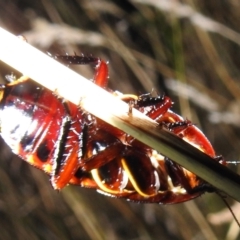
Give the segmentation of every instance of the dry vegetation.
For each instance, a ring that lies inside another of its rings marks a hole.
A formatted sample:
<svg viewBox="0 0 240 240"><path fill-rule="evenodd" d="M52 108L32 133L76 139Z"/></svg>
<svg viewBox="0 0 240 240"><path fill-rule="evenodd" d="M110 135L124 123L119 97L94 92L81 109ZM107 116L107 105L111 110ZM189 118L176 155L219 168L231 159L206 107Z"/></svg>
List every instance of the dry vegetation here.
<svg viewBox="0 0 240 240"><path fill-rule="evenodd" d="M109 1L105 0L41 1L13 1L0 0L0 25L15 34L22 34L27 38L29 43L44 51L59 54L66 53L92 54L109 61L110 73L110 87L125 93L145 93L153 90L159 93L165 93L175 99L174 111L191 120L198 125L209 138L218 153L223 155L228 160L239 161L240 105L240 22L239 17L240 3L236 0L223 1L171 0L157 0ZM46 175L28 165L13 155L5 145L1 142L0 181L0 239L98 239L129 239L133 240L168 239L184 240L195 239L225 239L232 240L240 238L239 230L228 210L224 210L224 203L214 194L206 194L196 200L173 206L160 206L156 204L142 205L105 197L93 191L70 186L59 193L52 190ZM91 66L73 67L90 79L93 73ZM4 82L4 76L12 72L17 74L14 70L1 63L0 67L1 81ZM240 206L235 204L233 210L240 219ZM238 165L232 165L232 169L238 172Z"/></svg>

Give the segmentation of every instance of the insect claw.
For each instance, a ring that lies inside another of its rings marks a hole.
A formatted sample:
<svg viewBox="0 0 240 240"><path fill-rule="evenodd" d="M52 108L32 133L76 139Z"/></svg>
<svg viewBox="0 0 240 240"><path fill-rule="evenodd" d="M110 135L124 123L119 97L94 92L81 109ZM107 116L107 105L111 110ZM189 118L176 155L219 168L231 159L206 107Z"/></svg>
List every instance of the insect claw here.
<svg viewBox="0 0 240 240"><path fill-rule="evenodd" d="M132 111L135 105L135 101L134 100L130 100L128 103L129 108L128 111L128 115L131 116L132 116Z"/></svg>
<svg viewBox="0 0 240 240"><path fill-rule="evenodd" d="M23 35L18 35L17 37L21 40L25 42L27 42L26 36L25 38Z"/></svg>

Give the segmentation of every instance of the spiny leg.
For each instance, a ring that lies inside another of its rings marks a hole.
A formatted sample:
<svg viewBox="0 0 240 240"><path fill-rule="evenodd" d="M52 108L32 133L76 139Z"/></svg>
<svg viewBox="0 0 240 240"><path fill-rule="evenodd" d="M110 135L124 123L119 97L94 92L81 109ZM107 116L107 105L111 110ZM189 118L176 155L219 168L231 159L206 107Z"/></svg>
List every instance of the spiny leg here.
<svg viewBox="0 0 240 240"><path fill-rule="evenodd" d="M83 117L83 113L80 111L76 113L80 116L77 117L71 113L71 103L68 103L65 99L58 97L62 105L65 112L61 122L59 122L60 126L59 136L55 143L55 146L53 162L53 169L51 175L51 180L52 186L56 189L62 189L65 185L69 183L70 180L77 170L79 163L79 159L82 155L82 133L84 122ZM81 122L76 120L81 119ZM78 132L78 134L75 133Z"/></svg>
<svg viewBox="0 0 240 240"><path fill-rule="evenodd" d="M164 114L172 106L172 102L170 98L165 96L166 95L160 95L156 97L152 97L149 93L138 96L130 94L125 94L121 95L117 93L119 92L114 92L114 94L122 100L129 104L129 114L132 114L132 109L134 108L141 111L146 115L151 118L155 120ZM150 109L147 108L150 107Z"/></svg>
<svg viewBox="0 0 240 240"><path fill-rule="evenodd" d="M133 107L138 108L136 109L151 107L145 114L151 118L155 120L156 120L160 119L163 115L165 116L172 105L172 102L170 98L163 95L155 97L153 97L149 94L145 95L141 95L137 100L133 100ZM180 133L188 127L192 125L191 121L187 120L174 120L176 119L169 120L171 119L171 115L169 115L169 117L170 118L166 117L160 122L159 121L160 126L164 127L175 134L179 134Z"/></svg>
<svg viewBox="0 0 240 240"><path fill-rule="evenodd" d="M172 122L166 122L164 121L160 123L160 126L177 135L181 134L182 130L183 131L190 126L194 125L192 123L192 122L186 119L187 120Z"/></svg>
<svg viewBox="0 0 240 240"><path fill-rule="evenodd" d="M69 64L73 65L80 64L80 65L89 64L93 63L96 64L96 71L93 80L94 83L99 86L103 88L104 88L107 86L108 80L108 68L107 63L99 58L94 57L90 56L86 56L82 55L81 56L77 55L55 55L54 58L65 64Z"/></svg>

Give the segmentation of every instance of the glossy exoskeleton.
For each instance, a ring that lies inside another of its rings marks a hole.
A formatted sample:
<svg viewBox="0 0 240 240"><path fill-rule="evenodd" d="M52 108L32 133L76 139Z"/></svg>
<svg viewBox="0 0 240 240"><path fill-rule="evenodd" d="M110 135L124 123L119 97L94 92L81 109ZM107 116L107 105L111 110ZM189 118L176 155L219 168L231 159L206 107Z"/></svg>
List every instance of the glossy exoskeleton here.
<svg viewBox="0 0 240 240"><path fill-rule="evenodd" d="M68 184L74 184L89 188L93 188L109 196L120 197L130 200L144 202L153 202L166 204L183 202L195 198L208 189L204 187L205 182L197 176L156 151L128 135L122 131L85 112L77 106L61 98L52 92L30 80L22 78L6 85L2 85L0 91L0 111L1 135L15 154L30 164L44 171L50 175L52 185L54 189L61 189ZM197 127L170 110L172 103L171 98L164 96L153 97L149 95L145 95L138 97L134 95L123 95L119 97L132 104L137 109L166 127L172 132L213 158L216 157L213 147L205 136ZM108 75L107 63L97 58L80 56L55 56L59 60L73 64L97 63L96 71L93 81L101 87L106 87Z"/></svg>

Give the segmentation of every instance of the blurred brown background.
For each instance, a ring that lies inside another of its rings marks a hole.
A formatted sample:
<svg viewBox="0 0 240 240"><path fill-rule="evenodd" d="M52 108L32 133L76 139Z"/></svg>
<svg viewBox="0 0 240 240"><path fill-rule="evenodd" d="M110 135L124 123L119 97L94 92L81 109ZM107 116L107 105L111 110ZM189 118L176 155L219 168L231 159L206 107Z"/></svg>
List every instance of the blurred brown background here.
<svg viewBox="0 0 240 240"><path fill-rule="evenodd" d="M222 154L227 160L236 161L240 159L239 143L240 139L240 27L240 2L236 0L223 1L171 0L134 0L130 1L86 0L59 1L47 0L36 1L28 0L0 0L0 26L17 35L22 34L27 38L28 42L45 52L55 54L76 53L91 54L109 61L110 74L109 85L112 89L127 93L139 94L154 91L168 95L175 101L174 111L189 119L203 130L214 146L218 154ZM177 205L163 206L156 204L136 204L103 196L93 191L74 186L69 186L61 192L54 191L50 185L48 178L44 173L28 165L12 154L5 145L1 142L0 169L0 239L86 239L139 240L162 239L182 240L225 239L240 239L239 230L222 201L216 194L205 194L196 200ZM75 66L74 69L90 79L93 75L92 66ZM0 68L1 83L5 82L5 75L12 73L19 75L16 71L1 63ZM234 205L233 211L240 220L240 205ZM231 164L231 168L239 172L239 166ZM228 198L229 203L234 204L232 200Z"/></svg>

